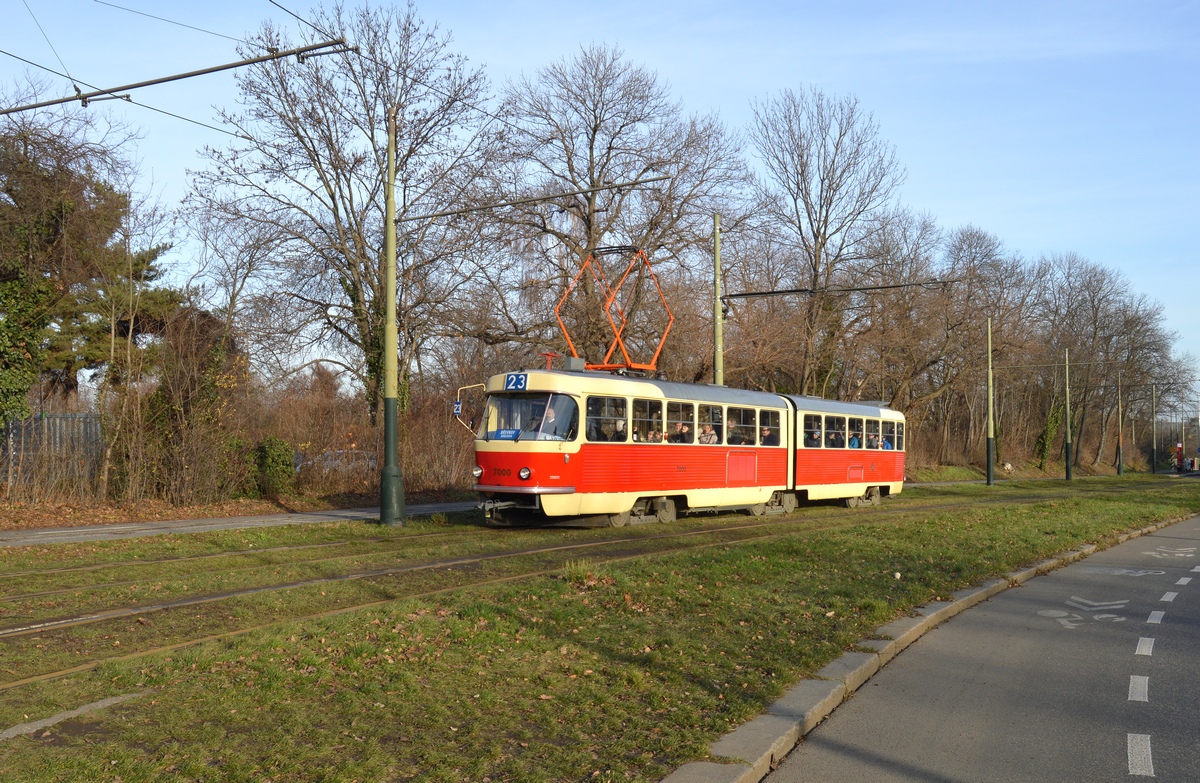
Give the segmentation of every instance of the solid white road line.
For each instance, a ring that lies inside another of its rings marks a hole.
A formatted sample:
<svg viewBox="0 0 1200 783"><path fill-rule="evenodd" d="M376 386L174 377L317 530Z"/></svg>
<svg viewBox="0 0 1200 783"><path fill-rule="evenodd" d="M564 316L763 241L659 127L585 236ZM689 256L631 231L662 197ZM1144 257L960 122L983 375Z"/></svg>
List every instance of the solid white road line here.
<svg viewBox="0 0 1200 783"><path fill-rule="evenodd" d="M1178 596L1178 592L1166 592L1159 601L1164 602L1171 602Z"/></svg>
<svg viewBox="0 0 1200 783"><path fill-rule="evenodd" d="M1154 611L1150 613L1150 614L1146 622L1149 624L1160 624L1165 616L1165 612L1161 611Z"/></svg>
<svg viewBox="0 0 1200 783"><path fill-rule="evenodd" d="M1148 676L1130 675L1128 691L1128 700L1133 701L1148 702Z"/></svg>
<svg viewBox="0 0 1200 783"><path fill-rule="evenodd" d="M1127 734L1127 752L1129 775L1154 776L1149 735L1137 734Z"/></svg>
<svg viewBox="0 0 1200 783"><path fill-rule="evenodd" d="M1138 642L1135 655L1139 655L1152 656L1155 639L1153 638L1141 637Z"/></svg>
<svg viewBox="0 0 1200 783"><path fill-rule="evenodd" d="M1188 577L1181 577L1176 583L1176 585L1181 586L1185 586L1189 584L1192 578Z"/></svg>

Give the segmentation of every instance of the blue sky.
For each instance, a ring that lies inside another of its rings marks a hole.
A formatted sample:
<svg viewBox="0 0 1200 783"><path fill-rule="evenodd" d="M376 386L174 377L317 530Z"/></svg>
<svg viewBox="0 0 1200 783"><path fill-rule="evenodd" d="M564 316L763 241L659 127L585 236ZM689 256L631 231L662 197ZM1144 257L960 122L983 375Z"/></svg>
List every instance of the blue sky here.
<svg viewBox="0 0 1200 783"><path fill-rule="evenodd" d="M419 2L420 15L453 34L455 48L486 69L495 84L575 53L580 45L603 42L619 45L630 59L657 71L690 112L718 112L730 127L745 126L751 100L809 84L835 95L854 94L874 117L908 173L901 198L912 210L929 212L946 229L974 223L1027 258L1068 250L1121 271L1138 291L1162 302L1169 327L1184 335L1178 347L1200 358L1200 246L1196 238L1200 208L1200 158L1196 146L1200 107L1200 2L744 2L637 2L569 3L526 0L513 2ZM233 42L158 22L90 0L0 0L0 49L60 70L57 58L30 15L30 7L70 73L103 88L237 60ZM143 132L138 151L146 180L168 202L184 193L186 168L197 166L196 148L225 142L221 134L132 106L108 104L100 109L119 113ZM266 0L192 2L112 0L119 5L237 37L269 19L293 31L298 23ZM222 74L138 91L135 99L206 122L236 99L232 76ZM0 55L0 81L11 85L28 67ZM303 16L309 6L293 0L279 2Z"/></svg>

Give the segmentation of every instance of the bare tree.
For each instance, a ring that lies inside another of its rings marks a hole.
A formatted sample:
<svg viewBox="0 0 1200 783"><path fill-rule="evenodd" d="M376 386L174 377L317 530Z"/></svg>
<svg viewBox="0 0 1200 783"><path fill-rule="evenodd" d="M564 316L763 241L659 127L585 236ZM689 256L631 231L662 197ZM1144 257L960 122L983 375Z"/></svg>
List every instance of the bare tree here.
<svg viewBox="0 0 1200 783"><path fill-rule="evenodd" d="M729 199L745 178L737 141L714 116L688 118L653 72L629 62L615 46L595 45L508 85L505 101L510 118L526 132L512 138L516 154L502 186L531 196L563 193L665 175L671 179L647 187L596 192L519 208L499 216L508 230L510 255L518 261L502 284L510 293L504 296L505 337L540 345L559 344L552 336L552 307L582 264L603 245L641 247L661 271L672 261L677 269L692 263L698 246L708 247L713 212L729 207ZM611 339L598 291L590 276L584 277L564 316L583 354L594 361L602 357ZM661 311L654 290L643 284L625 304L633 339L651 340ZM623 271L628 255L599 259L604 276L611 278ZM463 331L489 337L487 322L477 320Z"/></svg>
<svg viewBox="0 0 1200 783"><path fill-rule="evenodd" d="M206 151L210 167L194 174L191 199L219 219L257 225L243 234L252 245L269 236L276 260L257 289L255 312L273 311L277 327L289 326L295 348L306 347L351 368L377 406L382 371L384 292L383 255L387 117L394 113L397 123L397 210L400 217L436 211L467 201L482 172L492 172L498 146L491 119L475 107L488 99L485 76L451 51L449 37L421 20L412 5L398 8L317 10L315 24L321 38L343 35L355 49L299 62L277 60L240 71L243 112L223 112L222 117L252 140ZM482 266L475 244L478 228L457 221L408 223L400 236L398 286L402 375L405 379L441 308L452 307ZM267 25L254 41L264 47L286 47L282 34Z"/></svg>
<svg viewBox="0 0 1200 783"><path fill-rule="evenodd" d="M880 138L878 127L870 114L861 112L856 98L835 99L815 88L797 92L786 90L776 97L754 104L750 136L765 170L759 192L772 226L785 233L797 247L800 285L817 290L837 285L847 263L864 258L864 242L870 237L871 219L886 208L905 175L895 160L893 148ZM834 367L835 347L845 324L838 300L817 294L806 299L800 391L814 394L826 388Z"/></svg>

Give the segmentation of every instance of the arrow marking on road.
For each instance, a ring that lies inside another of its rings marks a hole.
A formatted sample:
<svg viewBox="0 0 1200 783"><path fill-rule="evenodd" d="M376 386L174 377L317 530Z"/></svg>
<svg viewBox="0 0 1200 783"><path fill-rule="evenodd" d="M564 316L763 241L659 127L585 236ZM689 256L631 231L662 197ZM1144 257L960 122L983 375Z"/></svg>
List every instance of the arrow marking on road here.
<svg viewBox="0 0 1200 783"><path fill-rule="evenodd" d="M1135 655L1139 655L1152 656L1155 639L1153 638L1141 637L1138 642Z"/></svg>
<svg viewBox="0 0 1200 783"><path fill-rule="evenodd" d="M1077 596L1072 596L1070 600L1066 601L1066 605L1085 611L1096 611L1106 609L1122 609L1128 603L1129 599L1110 601L1098 601L1094 602Z"/></svg>

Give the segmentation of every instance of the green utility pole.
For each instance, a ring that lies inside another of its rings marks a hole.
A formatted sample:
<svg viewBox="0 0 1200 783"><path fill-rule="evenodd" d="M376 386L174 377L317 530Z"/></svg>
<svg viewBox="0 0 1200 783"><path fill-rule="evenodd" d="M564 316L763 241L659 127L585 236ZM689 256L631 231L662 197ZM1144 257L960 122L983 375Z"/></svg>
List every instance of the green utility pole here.
<svg viewBox="0 0 1200 783"><path fill-rule="evenodd" d="M1065 383L1065 419L1066 423L1064 447L1066 460L1065 471L1065 477L1067 481L1073 480L1072 469L1072 445L1070 399L1069 370L1069 349L1064 349Z"/></svg>
<svg viewBox="0 0 1200 783"><path fill-rule="evenodd" d="M1124 476L1123 459L1123 428L1122 405L1121 372L1118 370L1117 397L1118 429L1117 460L1117 476Z"/></svg>
<svg viewBox="0 0 1200 783"><path fill-rule="evenodd" d="M988 486L994 485L995 439L994 435L993 402L993 382L991 317L988 317L987 322L987 444L986 467L986 482Z"/></svg>
<svg viewBox="0 0 1200 783"><path fill-rule="evenodd" d="M1157 415L1156 384L1151 383L1152 397L1152 451L1151 474L1155 474L1157 470Z"/></svg>
<svg viewBox="0 0 1200 783"><path fill-rule="evenodd" d="M713 229L714 245L714 384L719 386L723 385L723 311L721 297L721 269L720 246L720 217L719 213L714 213Z"/></svg>
<svg viewBox="0 0 1200 783"><path fill-rule="evenodd" d="M384 525L403 525L404 499L402 476L398 461L398 342L396 312L397 273L396 250L395 197L396 113L394 109L389 111L387 123L387 162L385 204L385 260L386 266L384 292L385 300L384 384L384 462L381 476L380 497L380 520Z"/></svg>

